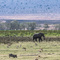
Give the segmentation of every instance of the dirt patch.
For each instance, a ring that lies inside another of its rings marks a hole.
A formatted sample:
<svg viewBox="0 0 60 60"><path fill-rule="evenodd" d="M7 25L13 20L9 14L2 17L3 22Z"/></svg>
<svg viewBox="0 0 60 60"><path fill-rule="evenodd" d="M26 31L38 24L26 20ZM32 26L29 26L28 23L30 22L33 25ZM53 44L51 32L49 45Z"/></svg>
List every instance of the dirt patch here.
<svg viewBox="0 0 60 60"><path fill-rule="evenodd" d="M17 42L21 41L25 42L26 40L26 42L31 41L33 41L33 38L31 37L0 37L0 43L4 43ZM46 37L45 40L42 41L60 41L60 37Z"/></svg>

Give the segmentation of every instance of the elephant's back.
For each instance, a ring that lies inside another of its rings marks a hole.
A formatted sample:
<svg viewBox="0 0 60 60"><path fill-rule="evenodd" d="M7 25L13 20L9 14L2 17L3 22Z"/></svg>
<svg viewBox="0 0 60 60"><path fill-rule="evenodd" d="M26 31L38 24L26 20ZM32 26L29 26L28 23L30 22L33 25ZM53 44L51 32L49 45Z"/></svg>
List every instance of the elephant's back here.
<svg viewBox="0 0 60 60"><path fill-rule="evenodd" d="M40 35L36 33L36 34L33 35L33 37L38 37Z"/></svg>

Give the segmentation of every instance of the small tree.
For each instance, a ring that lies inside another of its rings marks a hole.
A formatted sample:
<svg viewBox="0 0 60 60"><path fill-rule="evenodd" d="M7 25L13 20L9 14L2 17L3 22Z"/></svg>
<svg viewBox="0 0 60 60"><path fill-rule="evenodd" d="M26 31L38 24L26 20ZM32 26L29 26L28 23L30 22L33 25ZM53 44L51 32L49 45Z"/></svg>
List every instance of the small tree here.
<svg viewBox="0 0 60 60"><path fill-rule="evenodd" d="M58 30L60 30L60 24L56 25L55 24L55 29Z"/></svg>
<svg viewBox="0 0 60 60"><path fill-rule="evenodd" d="M23 30L21 29L25 30L25 26L26 27L24 23L21 23L20 26L20 30Z"/></svg>
<svg viewBox="0 0 60 60"><path fill-rule="evenodd" d="M20 23L19 22L15 20L16 21L11 21L10 24L10 29L12 30L16 30L14 29L18 30L20 26Z"/></svg>
<svg viewBox="0 0 60 60"><path fill-rule="evenodd" d="M6 23L0 23L0 30L6 30L7 28L5 24Z"/></svg>
<svg viewBox="0 0 60 60"><path fill-rule="evenodd" d="M49 28L48 24L44 24L44 27L47 31L47 28Z"/></svg>
<svg viewBox="0 0 60 60"><path fill-rule="evenodd" d="M30 30L34 30L36 27L36 23L32 22L33 23L28 23L28 25L27 29Z"/></svg>

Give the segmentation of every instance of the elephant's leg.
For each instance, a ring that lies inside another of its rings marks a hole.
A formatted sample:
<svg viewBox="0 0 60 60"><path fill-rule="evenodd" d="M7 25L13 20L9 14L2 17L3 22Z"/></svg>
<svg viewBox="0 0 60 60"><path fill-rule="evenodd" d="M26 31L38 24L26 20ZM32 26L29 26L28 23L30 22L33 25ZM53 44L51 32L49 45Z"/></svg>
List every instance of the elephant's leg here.
<svg viewBox="0 0 60 60"><path fill-rule="evenodd" d="M42 42L42 38L40 38L41 40Z"/></svg>
<svg viewBox="0 0 60 60"><path fill-rule="evenodd" d="M35 38L36 43L37 42L37 38Z"/></svg>
<svg viewBox="0 0 60 60"><path fill-rule="evenodd" d="M39 37L39 41L40 43L40 39Z"/></svg>
<svg viewBox="0 0 60 60"><path fill-rule="evenodd" d="M39 42L43 40L42 39L40 36L39 41Z"/></svg>

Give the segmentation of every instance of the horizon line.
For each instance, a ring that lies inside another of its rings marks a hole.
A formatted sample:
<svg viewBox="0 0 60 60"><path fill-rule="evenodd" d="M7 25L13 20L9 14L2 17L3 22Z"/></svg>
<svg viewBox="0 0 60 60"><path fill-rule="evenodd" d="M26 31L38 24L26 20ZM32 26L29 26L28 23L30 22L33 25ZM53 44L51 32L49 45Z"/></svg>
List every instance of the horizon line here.
<svg viewBox="0 0 60 60"><path fill-rule="evenodd" d="M54 14L56 15L52 14L43 14L45 15L41 14L43 15L39 14L35 15L34 14L30 15L29 14L27 15L10 15L6 16L8 15L4 16L0 16L0 20L3 19L10 19L17 20L15 19L20 20L60 20L60 14Z"/></svg>

